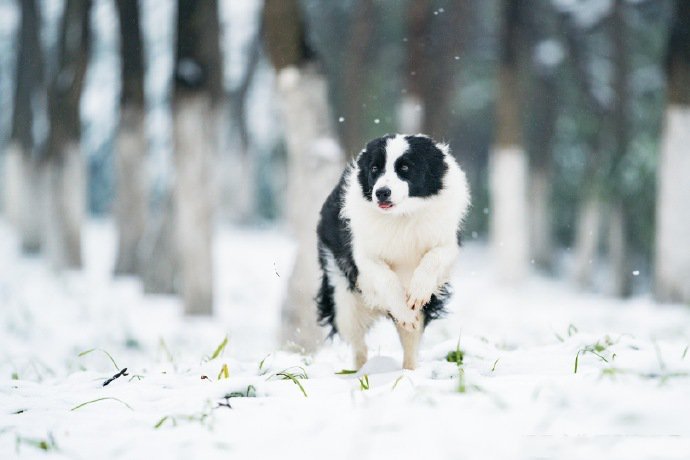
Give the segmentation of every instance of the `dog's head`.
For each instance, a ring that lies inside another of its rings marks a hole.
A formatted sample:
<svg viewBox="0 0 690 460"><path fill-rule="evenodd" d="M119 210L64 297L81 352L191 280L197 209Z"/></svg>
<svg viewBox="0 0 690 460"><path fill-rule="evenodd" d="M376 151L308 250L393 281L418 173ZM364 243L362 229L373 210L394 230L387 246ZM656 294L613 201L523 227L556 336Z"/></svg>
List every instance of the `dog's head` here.
<svg viewBox="0 0 690 460"><path fill-rule="evenodd" d="M397 135L386 135L386 136L372 140L360 154L357 159L357 178L364 197L382 212L396 214L406 214L420 208L426 199L439 194L443 187L443 178L448 167L444 159L446 146L437 143L427 136L419 135Z"/></svg>

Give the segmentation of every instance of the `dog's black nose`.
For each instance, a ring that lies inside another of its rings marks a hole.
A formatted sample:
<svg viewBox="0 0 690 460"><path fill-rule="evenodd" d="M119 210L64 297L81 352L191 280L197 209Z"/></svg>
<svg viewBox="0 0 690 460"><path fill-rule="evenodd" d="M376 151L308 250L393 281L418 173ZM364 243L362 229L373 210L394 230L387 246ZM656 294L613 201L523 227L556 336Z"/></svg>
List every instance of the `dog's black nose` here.
<svg viewBox="0 0 690 460"><path fill-rule="evenodd" d="M389 200L391 195L391 189L387 187L383 187L379 189L374 193L379 201L387 201Z"/></svg>

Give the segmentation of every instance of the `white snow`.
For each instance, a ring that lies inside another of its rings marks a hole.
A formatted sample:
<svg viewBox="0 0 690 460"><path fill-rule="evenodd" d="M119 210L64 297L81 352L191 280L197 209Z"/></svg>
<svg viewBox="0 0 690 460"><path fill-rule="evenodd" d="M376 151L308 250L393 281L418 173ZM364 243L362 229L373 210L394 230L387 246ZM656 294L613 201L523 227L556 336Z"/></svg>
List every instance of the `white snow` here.
<svg viewBox="0 0 690 460"><path fill-rule="evenodd" d="M214 319L184 318L179 300L163 297L144 297L135 279L110 279L115 239L110 222L90 222L84 232L86 267L83 272L53 274L42 260L19 257L15 237L0 220L0 458L473 458L605 458L609 459L686 458L690 443L688 374L690 370L690 312L686 306L658 306L645 296L624 302L592 294L580 294L561 282L533 277L515 288L500 287L494 280L486 248L471 243L463 248L449 317L428 326L418 371L400 371L401 351L392 325L382 322L369 336L372 358L355 376L334 374L350 367L349 350L337 339L312 357L277 349L281 301L295 247L280 229L220 229L216 247L217 315ZM458 342L465 355L461 369L444 359ZM130 374L103 387L101 383L117 371L102 349ZM291 381L276 375L284 370L309 377L298 380L308 397ZM230 408L217 405L232 391L256 396L229 398ZM226 334L229 343L216 359L209 358ZM217 378L224 363L230 378ZM100 398L108 398L73 410L77 405ZM80 351L99 349L79 358ZM36 446L45 440L47 453Z"/></svg>

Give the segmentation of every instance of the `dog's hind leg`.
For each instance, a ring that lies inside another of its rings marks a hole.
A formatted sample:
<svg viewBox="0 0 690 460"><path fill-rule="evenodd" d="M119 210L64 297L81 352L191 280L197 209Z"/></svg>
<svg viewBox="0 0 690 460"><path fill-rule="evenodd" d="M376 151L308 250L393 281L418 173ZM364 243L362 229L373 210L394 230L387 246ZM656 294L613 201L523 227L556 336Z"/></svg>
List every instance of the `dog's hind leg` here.
<svg viewBox="0 0 690 460"><path fill-rule="evenodd" d="M423 332L423 327L411 331L407 330L396 324L396 328L403 348L403 368L405 369L414 370L417 366L417 361L419 346Z"/></svg>
<svg viewBox="0 0 690 460"><path fill-rule="evenodd" d="M367 362L368 356L368 351L365 339L367 333L376 318L376 316L372 310L362 305L355 293L343 286L337 286L335 290L335 296L336 314L335 319L339 335L353 348L354 356L354 365L356 369L360 368Z"/></svg>

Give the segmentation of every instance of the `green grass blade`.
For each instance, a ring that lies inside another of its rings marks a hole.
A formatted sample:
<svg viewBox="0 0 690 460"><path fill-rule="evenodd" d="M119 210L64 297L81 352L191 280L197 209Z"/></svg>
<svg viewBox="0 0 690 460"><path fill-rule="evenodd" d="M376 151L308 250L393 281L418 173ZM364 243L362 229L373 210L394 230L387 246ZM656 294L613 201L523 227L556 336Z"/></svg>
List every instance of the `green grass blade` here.
<svg viewBox="0 0 690 460"><path fill-rule="evenodd" d="M133 409L130 405L123 401L117 398L113 397L101 397L103 398L98 398L94 400L88 401L80 404L70 409L70 411L74 411L79 409L87 405L101 401L108 400L114 400L124 405L131 410L133 410Z"/></svg>
<svg viewBox="0 0 690 460"><path fill-rule="evenodd" d="M226 335L222 342L217 346L210 358L210 360L213 360L217 358L224 350L228 342L228 338L227 335Z"/></svg>
<svg viewBox="0 0 690 460"><path fill-rule="evenodd" d="M87 355L95 351L99 351L105 354L110 360L116 369L116 370L120 371L120 368L115 361L111 355L105 350L98 348L91 348L93 349L86 350L82 352L81 352L76 356L81 357L82 357Z"/></svg>

